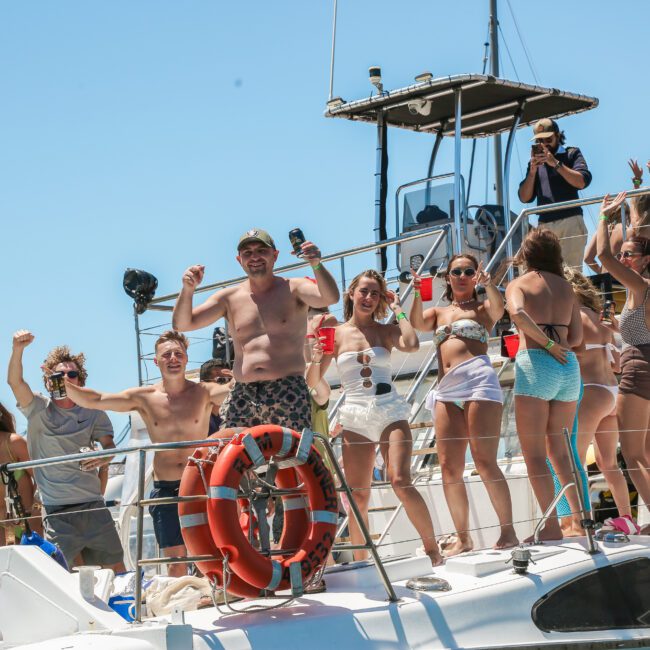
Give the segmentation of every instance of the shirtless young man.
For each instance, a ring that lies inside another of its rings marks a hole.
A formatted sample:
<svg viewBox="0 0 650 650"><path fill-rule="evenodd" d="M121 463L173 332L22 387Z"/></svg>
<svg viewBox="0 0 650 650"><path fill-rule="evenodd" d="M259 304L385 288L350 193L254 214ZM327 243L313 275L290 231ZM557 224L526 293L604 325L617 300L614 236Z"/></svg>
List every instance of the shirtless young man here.
<svg viewBox="0 0 650 650"><path fill-rule="evenodd" d="M227 393L227 387L214 383L196 383L185 378L188 342L184 335L171 331L166 331L155 342L155 362L161 371L162 380L154 385L131 388L116 394L105 393L73 385L66 380L67 395L78 405L89 408L122 412L135 411L139 412L145 423L152 442L157 443L206 439L212 407L220 405ZM154 461L154 488L151 493L152 498L177 496L181 477L191 450L186 448L155 453ZM177 504L150 506L157 542L167 557L187 555L181 532ZM186 564L169 564L169 576L181 576L186 574Z"/></svg>
<svg viewBox="0 0 650 650"><path fill-rule="evenodd" d="M190 331L205 327L225 316L235 346L233 372L236 383L220 410L225 427L248 427L264 423L278 424L299 431L310 425L311 415L308 389L304 378L305 368L303 346L307 325L308 307L325 307L338 302L339 292L335 280L320 262L320 251L312 242L302 244L302 257L311 264L317 283L304 278L284 278L274 275L273 268L278 256L274 241L266 231L254 229L245 233L239 240L237 258L248 278L241 284L218 291L197 307L192 306L194 291L203 279L204 266L196 265L188 268L183 276L183 286L174 309L172 325L179 331Z"/></svg>

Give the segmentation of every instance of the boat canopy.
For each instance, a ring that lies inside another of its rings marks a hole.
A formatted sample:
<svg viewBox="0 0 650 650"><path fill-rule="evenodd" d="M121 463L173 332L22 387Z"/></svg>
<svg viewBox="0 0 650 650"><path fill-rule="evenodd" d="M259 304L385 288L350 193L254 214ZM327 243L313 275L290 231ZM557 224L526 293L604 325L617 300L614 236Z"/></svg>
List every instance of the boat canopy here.
<svg viewBox="0 0 650 650"><path fill-rule="evenodd" d="M511 81L489 75L473 74L464 74L427 80L404 88L383 92L365 99L349 102L336 98L329 101L325 116L377 123L378 115L382 115L384 125L422 132L441 132L443 136L455 136L455 94L460 90L462 94L462 117L461 136L467 138L489 137L511 130L517 115L521 110L518 127L526 126L542 118L556 119L595 108L599 104L596 98L569 92Z"/></svg>

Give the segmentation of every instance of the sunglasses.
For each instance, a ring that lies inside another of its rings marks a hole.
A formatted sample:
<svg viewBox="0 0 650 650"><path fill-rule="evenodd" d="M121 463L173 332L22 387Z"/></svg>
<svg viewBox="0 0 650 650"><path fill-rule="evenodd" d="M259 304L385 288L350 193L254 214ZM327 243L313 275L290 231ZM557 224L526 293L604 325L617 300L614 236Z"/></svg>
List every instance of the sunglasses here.
<svg viewBox="0 0 650 650"><path fill-rule="evenodd" d="M79 371L73 370L69 371L60 371L56 374L60 374L66 376L71 379L73 379L79 377Z"/></svg>
<svg viewBox="0 0 650 650"><path fill-rule="evenodd" d="M467 277L471 277L475 276L476 272L475 268L465 268L463 269L459 268L455 268L450 271L450 274L456 277L461 277L463 274Z"/></svg>
<svg viewBox="0 0 650 650"><path fill-rule="evenodd" d="M222 376L221 377L217 377L213 379L207 379L201 380L205 383L215 383L220 385L227 384L231 379L230 377Z"/></svg>
<svg viewBox="0 0 650 650"><path fill-rule="evenodd" d="M644 256L640 253L635 253L628 251L624 251L626 252L620 252L615 255L616 259L619 260L624 259L628 259L634 257L639 257Z"/></svg>

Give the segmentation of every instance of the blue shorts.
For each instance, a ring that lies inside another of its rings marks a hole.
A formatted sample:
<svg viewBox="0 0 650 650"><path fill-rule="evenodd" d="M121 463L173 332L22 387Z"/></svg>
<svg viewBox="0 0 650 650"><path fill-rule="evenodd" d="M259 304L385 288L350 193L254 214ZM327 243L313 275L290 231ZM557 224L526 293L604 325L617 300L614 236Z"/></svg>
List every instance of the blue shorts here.
<svg viewBox="0 0 650 650"><path fill-rule="evenodd" d="M517 353L515 360L515 376L514 391L515 395L528 396L548 401L557 401L572 402L578 400L581 387L580 370L576 355L572 352L567 353L567 364L562 364L552 357L547 351L539 349L525 349Z"/></svg>
<svg viewBox="0 0 650 650"><path fill-rule="evenodd" d="M184 545L184 541L182 536L177 503L169 504L153 505L149 507L149 512L152 518L155 535L158 545L162 549L170 547ZM151 492L150 498L177 497L179 493L180 481L154 481L154 486Z"/></svg>

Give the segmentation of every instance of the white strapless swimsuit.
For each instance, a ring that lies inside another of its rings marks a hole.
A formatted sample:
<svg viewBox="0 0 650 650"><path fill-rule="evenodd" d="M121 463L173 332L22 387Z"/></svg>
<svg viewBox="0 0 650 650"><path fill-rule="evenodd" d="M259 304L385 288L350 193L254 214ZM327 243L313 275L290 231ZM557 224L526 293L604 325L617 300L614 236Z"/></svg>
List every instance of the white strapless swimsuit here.
<svg viewBox="0 0 650 650"><path fill-rule="evenodd" d="M345 397L345 401L339 410L339 421L344 429L361 435L376 443L380 441L381 435L389 425L401 420L408 420L412 408L397 392L391 380L391 360L390 353L385 347L372 347L359 352L352 351L340 353L336 360Z"/></svg>

